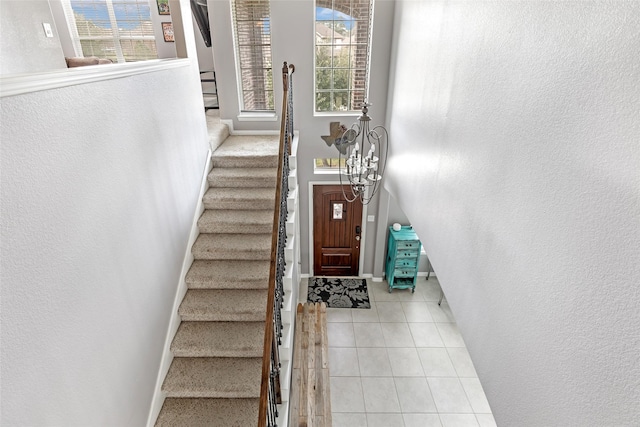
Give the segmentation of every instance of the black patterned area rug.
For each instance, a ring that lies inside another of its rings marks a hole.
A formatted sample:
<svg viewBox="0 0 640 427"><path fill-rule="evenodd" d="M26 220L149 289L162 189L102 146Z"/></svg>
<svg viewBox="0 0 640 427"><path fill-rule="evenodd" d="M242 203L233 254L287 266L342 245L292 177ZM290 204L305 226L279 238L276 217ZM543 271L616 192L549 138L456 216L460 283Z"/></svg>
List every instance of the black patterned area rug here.
<svg viewBox="0 0 640 427"><path fill-rule="evenodd" d="M325 302L328 308L359 308L368 309L371 307L368 294L366 279L346 279L338 278L310 277L308 284L308 302Z"/></svg>

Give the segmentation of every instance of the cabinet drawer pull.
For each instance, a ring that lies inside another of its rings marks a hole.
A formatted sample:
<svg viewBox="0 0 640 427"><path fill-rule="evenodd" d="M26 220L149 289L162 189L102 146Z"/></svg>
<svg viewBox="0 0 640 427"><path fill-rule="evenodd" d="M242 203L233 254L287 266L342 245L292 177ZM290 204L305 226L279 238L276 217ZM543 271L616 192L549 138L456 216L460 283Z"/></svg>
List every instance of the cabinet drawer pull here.
<svg viewBox="0 0 640 427"><path fill-rule="evenodd" d="M415 241L400 241L397 246L398 246L399 249L406 249L417 248L419 243Z"/></svg>
<svg viewBox="0 0 640 427"><path fill-rule="evenodd" d="M395 266L398 267L415 267L417 263L415 259L405 258L401 259L397 259Z"/></svg>
<svg viewBox="0 0 640 427"><path fill-rule="evenodd" d="M417 258L418 254L417 250L401 250L403 251L398 251L397 256L397 258Z"/></svg>

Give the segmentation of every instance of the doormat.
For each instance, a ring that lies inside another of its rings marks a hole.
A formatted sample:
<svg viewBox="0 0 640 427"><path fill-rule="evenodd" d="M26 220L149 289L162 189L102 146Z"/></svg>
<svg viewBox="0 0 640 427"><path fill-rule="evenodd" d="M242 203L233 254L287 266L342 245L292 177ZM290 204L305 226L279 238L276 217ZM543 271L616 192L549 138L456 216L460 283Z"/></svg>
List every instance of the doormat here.
<svg viewBox="0 0 640 427"><path fill-rule="evenodd" d="M357 308L370 309L370 305L366 279L345 279L339 278L309 277L307 302L325 302L328 308Z"/></svg>

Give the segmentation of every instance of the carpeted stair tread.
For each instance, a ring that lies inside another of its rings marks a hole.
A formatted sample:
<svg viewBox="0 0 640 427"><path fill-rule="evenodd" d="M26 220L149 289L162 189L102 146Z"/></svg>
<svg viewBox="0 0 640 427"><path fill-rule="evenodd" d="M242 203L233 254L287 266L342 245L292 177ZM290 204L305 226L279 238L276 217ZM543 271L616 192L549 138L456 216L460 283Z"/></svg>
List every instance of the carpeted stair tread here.
<svg viewBox="0 0 640 427"><path fill-rule="evenodd" d="M234 188L241 187L262 187L275 188L277 181L277 168L239 168L217 167L212 169L208 176L208 182L211 187L230 187Z"/></svg>
<svg viewBox="0 0 640 427"><path fill-rule="evenodd" d="M203 198L203 204L206 209L254 210L266 210L274 208L275 188L232 188L214 187L208 189Z"/></svg>
<svg viewBox="0 0 640 427"><path fill-rule="evenodd" d="M259 398L227 399L203 398L199 399L189 398L166 398L155 427L244 427L257 425L259 406Z"/></svg>
<svg viewBox="0 0 640 427"><path fill-rule="evenodd" d="M189 358L175 357L172 362L162 387L162 390L166 392L168 397L188 397L231 398L255 398L260 396L260 390L262 358Z"/></svg>
<svg viewBox="0 0 640 427"><path fill-rule="evenodd" d="M198 220L198 225L200 233L235 233L242 234L249 233L253 234L258 233L271 233L273 226L273 219L274 213L273 209L269 210L228 210L206 209Z"/></svg>
<svg viewBox="0 0 640 427"><path fill-rule="evenodd" d="M268 285L270 266L270 260L195 260L192 264L186 276L186 282L188 287L192 289L198 288L203 289L266 289Z"/></svg>
<svg viewBox="0 0 640 427"><path fill-rule="evenodd" d="M180 324L170 346L174 357L161 389L166 396L155 426L249 427L257 425L262 367L262 353L270 268L272 222L277 178L278 136L229 136L229 127L220 124L219 112L206 112L210 143L212 150L211 169L207 177L209 188L203 198L204 212L198 220L199 235L192 247L194 260L185 278L188 289L178 309Z"/></svg>
<svg viewBox="0 0 640 427"><path fill-rule="evenodd" d="M266 312L267 289L188 289L178 309L178 313L183 321L252 321L259 322L265 320Z"/></svg>
<svg viewBox="0 0 640 427"><path fill-rule="evenodd" d="M191 322L182 322L173 340L171 347L175 357L262 357L265 322L207 322L193 321Z"/></svg>
<svg viewBox="0 0 640 427"><path fill-rule="evenodd" d="M217 167L262 168L277 168L279 137L278 135L248 136L244 135L240 136L236 136L232 135L227 138L224 143L213 152L212 157L212 165L215 169Z"/></svg>
<svg viewBox="0 0 640 427"><path fill-rule="evenodd" d="M269 260L271 256L271 234L200 234L193 245L192 250L195 259L218 260Z"/></svg>

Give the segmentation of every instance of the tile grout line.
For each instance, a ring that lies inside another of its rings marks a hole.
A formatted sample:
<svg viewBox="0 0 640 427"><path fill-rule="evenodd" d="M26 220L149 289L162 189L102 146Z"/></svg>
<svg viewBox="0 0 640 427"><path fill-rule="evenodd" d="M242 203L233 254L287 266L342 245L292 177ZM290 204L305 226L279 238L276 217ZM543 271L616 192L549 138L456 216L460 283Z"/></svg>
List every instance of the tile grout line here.
<svg viewBox="0 0 640 427"><path fill-rule="evenodd" d="M349 310L350 314L347 321L341 320L333 323L347 323L351 325L345 328L353 334L353 347L334 347L338 348L351 348L355 349L358 376L332 376L332 378L353 378L358 380L360 384L358 388L364 407L364 412L353 413L349 412L334 412L337 414L360 414L364 415L365 427L375 419L372 415L388 416L390 420L394 416L401 420L404 426L405 419L404 415L427 415L436 416L442 425L445 426L445 419L441 416L454 415L472 416L478 426L482 425L480 419L492 414L483 412L476 412L471 402L470 393L464 386L461 379L466 378L480 380L475 376L460 376L460 364L465 362L458 360L458 364L454 364L451 352L458 348L466 350L466 345L460 346L455 346L456 333L445 340L442 330L437 325L442 324L449 324L457 328L456 322L446 310L442 308L442 315L434 316L429 308L435 301L423 299L417 301L393 300L387 300L379 301L375 299L375 291L371 285L370 294L371 308L376 310L376 321L369 321L363 317L353 317L354 309ZM364 324L391 324L406 324L412 342L411 346L390 347L388 339L382 333L382 341L385 347L359 345L355 327L355 323ZM397 380L404 378L423 378L435 406L435 412L403 412ZM363 378L370 378L391 380L394 388L394 392L400 408L400 412L374 412L366 410L365 393ZM435 402L432 386L429 382L429 378L438 379L456 379L456 383L460 389L471 412L461 411L440 411ZM454 376L428 376L422 365L422 360L418 351L422 348L444 349L447 360L453 368ZM417 354L422 375L411 375L405 376L395 375L389 349L414 349ZM363 375L361 367L361 356L364 348L383 349L391 369L391 375ZM442 343L442 347L419 347L416 338L415 332L408 326L412 323L421 324L433 324L436 333ZM395 303L396 307L400 308L404 321L382 321L388 319L388 315L380 317L379 303ZM409 314L409 302L423 302L432 321L418 322L413 322L408 319L415 319L416 314ZM439 319L447 319L450 321L436 321Z"/></svg>

